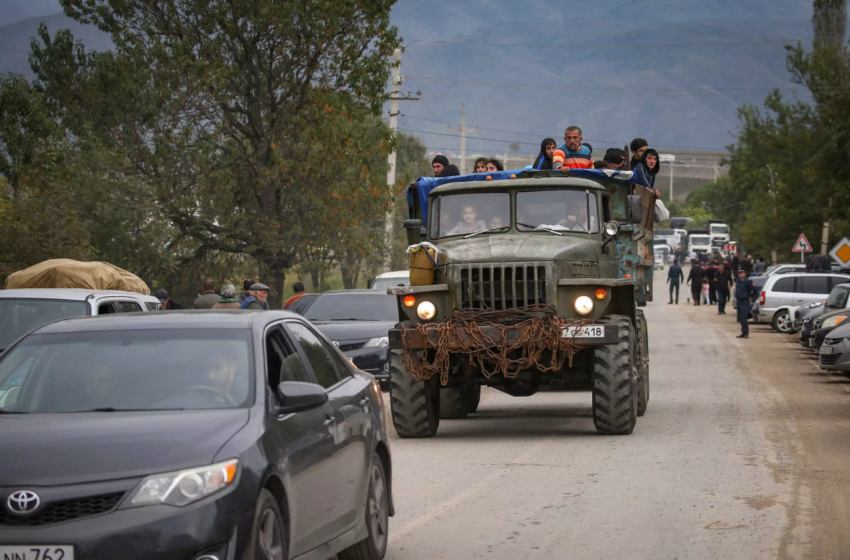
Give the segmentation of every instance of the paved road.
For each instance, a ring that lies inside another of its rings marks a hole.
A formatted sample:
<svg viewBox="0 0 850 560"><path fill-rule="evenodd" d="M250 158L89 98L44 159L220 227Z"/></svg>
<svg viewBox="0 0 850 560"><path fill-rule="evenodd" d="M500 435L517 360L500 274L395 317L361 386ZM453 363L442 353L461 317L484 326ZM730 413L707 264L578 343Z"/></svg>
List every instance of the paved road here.
<svg viewBox="0 0 850 560"><path fill-rule="evenodd" d="M784 336L756 327L749 341L737 340L734 316L719 317L711 307L668 306L664 297L645 309L650 323L651 399L648 411L630 437L598 437L592 424L589 393L542 393L526 399L513 398L485 389L479 411L465 420L443 421L434 440L393 440L394 475L397 515L392 521L388 560L491 558L620 558L637 559L849 557L850 547L845 529L850 453L844 443L850 431L850 393L833 385L843 378L825 376ZM842 419L843 433L815 413L825 400L833 404L829 411Z"/></svg>

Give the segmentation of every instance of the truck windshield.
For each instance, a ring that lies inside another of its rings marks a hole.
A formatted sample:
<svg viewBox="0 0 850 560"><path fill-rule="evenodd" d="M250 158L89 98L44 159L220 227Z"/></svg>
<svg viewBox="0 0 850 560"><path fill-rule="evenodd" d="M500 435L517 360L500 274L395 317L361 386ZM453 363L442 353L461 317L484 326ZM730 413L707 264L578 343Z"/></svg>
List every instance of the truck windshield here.
<svg viewBox="0 0 850 560"><path fill-rule="evenodd" d="M725 234L729 232L728 226L724 225L712 225L709 231L713 234Z"/></svg>
<svg viewBox="0 0 850 560"><path fill-rule="evenodd" d="M510 195L506 193L465 193L454 195L448 195L440 197L434 206L432 224L432 237L438 238L456 236L462 236L493 229L496 234L501 227L503 232L509 231L511 225L510 210Z"/></svg>
<svg viewBox="0 0 850 560"><path fill-rule="evenodd" d="M522 231L533 231L537 229L545 229L586 233L599 233L598 210L595 197L586 191L572 190L546 190L544 191L529 191L517 193L517 230Z"/></svg>
<svg viewBox="0 0 850 560"><path fill-rule="evenodd" d="M710 236L691 236L691 245L710 245Z"/></svg>

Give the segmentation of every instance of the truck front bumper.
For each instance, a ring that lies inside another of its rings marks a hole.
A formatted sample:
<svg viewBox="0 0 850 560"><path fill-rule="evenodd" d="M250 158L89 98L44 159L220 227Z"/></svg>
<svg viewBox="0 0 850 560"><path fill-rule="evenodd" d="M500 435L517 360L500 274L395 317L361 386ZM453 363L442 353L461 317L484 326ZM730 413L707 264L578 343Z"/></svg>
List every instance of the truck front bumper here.
<svg viewBox="0 0 850 560"><path fill-rule="evenodd" d="M439 324L427 324L417 328L410 327L405 329L395 328L388 331L390 349L400 350L404 349L415 350L434 349L441 345ZM581 325L582 333L575 336L567 332L568 326L561 333L562 338L567 339L577 346L589 346L615 344L619 341L619 327L615 325L603 324ZM495 326L481 325L478 329L482 337L495 346L517 343L525 337L527 328L519 327L510 327L500 328ZM475 341L477 336L463 329L457 329L457 336L446 341L451 352L462 352L467 349L476 347ZM603 327L603 332L596 331L593 327ZM580 336L586 334L592 335L601 334L601 336Z"/></svg>

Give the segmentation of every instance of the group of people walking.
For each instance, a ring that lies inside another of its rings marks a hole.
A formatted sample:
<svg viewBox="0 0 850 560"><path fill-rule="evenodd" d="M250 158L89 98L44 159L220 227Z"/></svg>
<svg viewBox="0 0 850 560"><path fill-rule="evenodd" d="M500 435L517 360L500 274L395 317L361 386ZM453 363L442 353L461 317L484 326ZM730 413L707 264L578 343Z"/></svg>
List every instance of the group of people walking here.
<svg viewBox="0 0 850 560"><path fill-rule="evenodd" d="M737 319L741 323L742 331L738 338L749 338L749 316L758 291L750 278L754 268L747 269L743 267L737 269L734 278L728 260L707 262L693 261L686 281L682 268L677 258L669 269L667 280L670 296L669 304L678 304L681 283L685 282L690 288L694 306L707 305L717 305L718 315L726 315L726 305L731 296L736 299Z"/></svg>

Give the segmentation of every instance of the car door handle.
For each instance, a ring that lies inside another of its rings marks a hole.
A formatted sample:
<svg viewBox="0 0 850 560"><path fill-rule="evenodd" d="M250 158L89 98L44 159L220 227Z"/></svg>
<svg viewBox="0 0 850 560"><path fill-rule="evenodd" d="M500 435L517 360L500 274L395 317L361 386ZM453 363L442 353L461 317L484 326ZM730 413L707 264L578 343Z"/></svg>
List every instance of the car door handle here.
<svg viewBox="0 0 850 560"><path fill-rule="evenodd" d="M324 426L329 427L333 426L335 423L335 418L330 416L328 416L324 422L323 421Z"/></svg>
<svg viewBox="0 0 850 560"><path fill-rule="evenodd" d="M368 396L364 396L360 401L360 406L365 408L371 405L371 401Z"/></svg>

